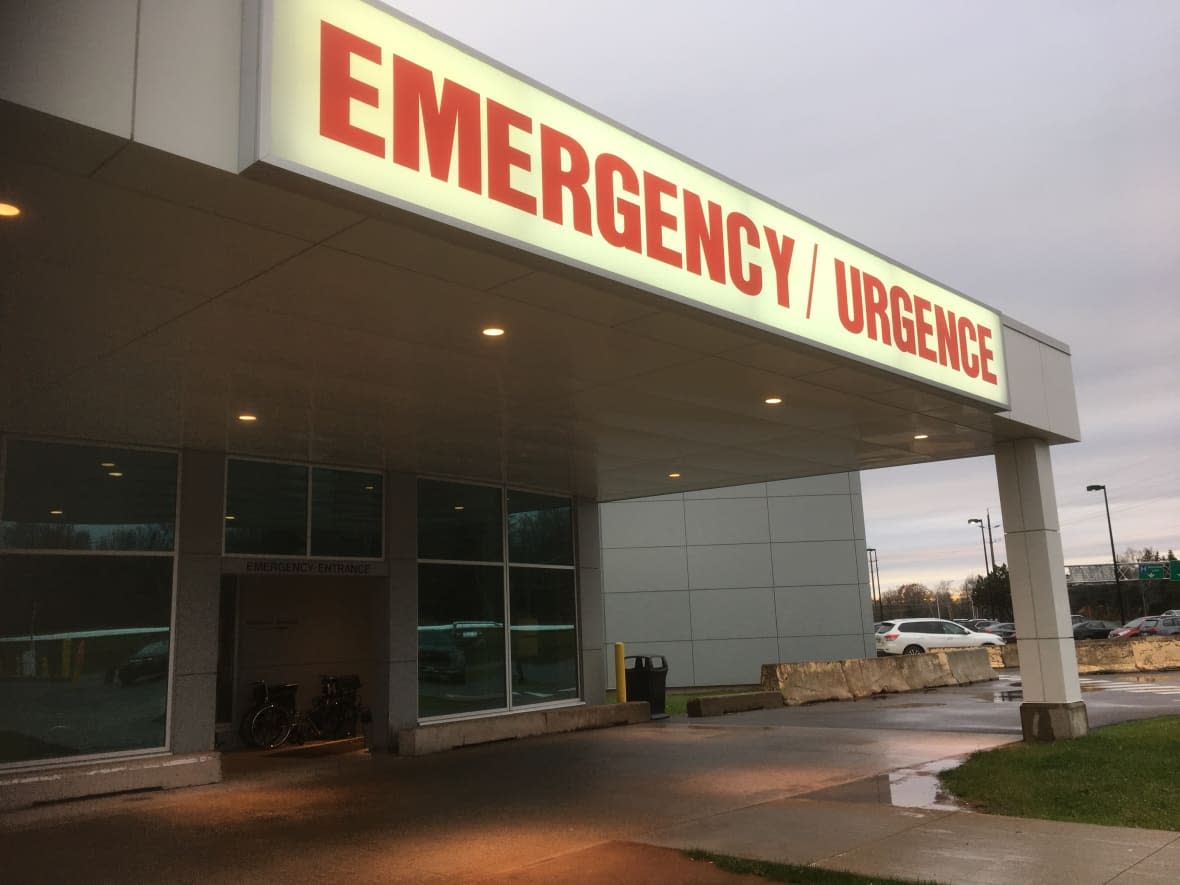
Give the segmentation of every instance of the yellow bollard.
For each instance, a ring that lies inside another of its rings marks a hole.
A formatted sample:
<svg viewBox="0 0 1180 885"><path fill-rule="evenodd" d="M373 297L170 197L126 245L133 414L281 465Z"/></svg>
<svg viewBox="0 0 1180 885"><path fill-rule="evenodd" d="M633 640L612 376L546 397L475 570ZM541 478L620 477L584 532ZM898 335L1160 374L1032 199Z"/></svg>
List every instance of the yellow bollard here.
<svg viewBox="0 0 1180 885"><path fill-rule="evenodd" d="M618 703L627 703L628 699L627 694L625 672L624 643L620 642L614 643L615 659L615 666L617 699Z"/></svg>

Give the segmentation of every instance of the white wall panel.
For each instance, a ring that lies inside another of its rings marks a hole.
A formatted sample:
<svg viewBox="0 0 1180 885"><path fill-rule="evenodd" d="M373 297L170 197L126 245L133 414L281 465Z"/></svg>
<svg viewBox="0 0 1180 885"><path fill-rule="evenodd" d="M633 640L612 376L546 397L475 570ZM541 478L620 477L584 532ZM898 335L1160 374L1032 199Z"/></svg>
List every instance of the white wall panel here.
<svg viewBox="0 0 1180 885"><path fill-rule="evenodd" d="M774 497L769 499L771 539L775 541L825 541L855 537L852 510L852 500L847 492L842 495L814 495L791 497Z"/></svg>
<svg viewBox="0 0 1180 885"><path fill-rule="evenodd" d="M862 633L853 635L814 637L783 637L779 639L779 662L828 661L861 658L868 655Z"/></svg>
<svg viewBox="0 0 1180 885"><path fill-rule="evenodd" d="M627 547L682 546L686 543L683 499L656 501L626 501L601 504L602 544L604 548Z"/></svg>
<svg viewBox="0 0 1180 885"><path fill-rule="evenodd" d="M126 138L132 134L137 8L137 0L59 0L48 2L9 0L0 4L0 98Z"/></svg>
<svg viewBox="0 0 1180 885"><path fill-rule="evenodd" d="M767 492L770 497L785 496L837 494L847 494L851 491L849 474L845 473L834 474L778 481L767 483Z"/></svg>
<svg viewBox="0 0 1180 885"><path fill-rule="evenodd" d="M770 540L766 498L758 498L747 498L696 500L686 500L684 505L687 541L688 545L710 545L744 543L763 543Z"/></svg>
<svg viewBox="0 0 1180 885"><path fill-rule="evenodd" d="M602 550L602 566L604 593L621 593L641 591L676 590L688 590L687 547L680 547L618 548Z"/></svg>
<svg viewBox="0 0 1180 885"><path fill-rule="evenodd" d="M606 670L613 670L613 641L625 641L627 654L666 654L670 661L669 686L757 683L762 665L780 660L832 660L875 655L865 555L864 528L859 476L842 474L609 503L601 506Z"/></svg>
<svg viewBox="0 0 1180 885"><path fill-rule="evenodd" d="M776 636L775 597L774 591L767 589L730 589L726 590L700 590L690 592L693 633L694 639L738 639Z"/></svg>
<svg viewBox="0 0 1180 885"><path fill-rule="evenodd" d="M232 172L238 171L242 5L240 0L143 0L139 32L134 140Z"/></svg>
<svg viewBox="0 0 1180 885"><path fill-rule="evenodd" d="M865 628L861 601L867 589L854 584L813 587L776 588L774 593L779 636L827 636L862 632Z"/></svg>
<svg viewBox="0 0 1180 885"><path fill-rule="evenodd" d="M770 550L766 544L740 544L736 545L715 545L688 547L689 589L743 588L772 586Z"/></svg>
<svg viewBox="0 0 1180 885"><path fill-rule="evenodd" d="M760 681L762 663L774 663L778 655L778 642L774 637L742 640L699 640L693 643L695 685L757 685ZM668 682L672 683L672 674L670 670Z"/></svg>
<svg viewBox="0 0 1180 885"><path fill-rule="evenodd" d="M604 602L606 634L612 641L622 641L626 643L687 640L692 638L690 605L686 594L675 592L608 594Z"/></svg>
<svg viewBox="0 0 1180 885"><path fill-rule="evenodd" d="M804 586L834 584L858 584L858 567L853 539L839 541L808 541L772 544L775 586Z"/></svg>

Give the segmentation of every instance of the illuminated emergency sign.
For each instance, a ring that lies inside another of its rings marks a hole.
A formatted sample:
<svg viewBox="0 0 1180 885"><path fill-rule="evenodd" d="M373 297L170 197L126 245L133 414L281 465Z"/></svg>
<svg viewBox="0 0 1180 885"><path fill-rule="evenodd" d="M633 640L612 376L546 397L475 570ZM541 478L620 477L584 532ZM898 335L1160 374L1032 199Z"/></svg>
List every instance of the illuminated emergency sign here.
<svg viewBox="0 0 1180 885"><path fill-rule="evenodd" d="M283 0L263 4L257 159L628 282L673 299L944 386L1001 407L1008 403L998 314L907 270L713 174L365 0Z"/></svg>

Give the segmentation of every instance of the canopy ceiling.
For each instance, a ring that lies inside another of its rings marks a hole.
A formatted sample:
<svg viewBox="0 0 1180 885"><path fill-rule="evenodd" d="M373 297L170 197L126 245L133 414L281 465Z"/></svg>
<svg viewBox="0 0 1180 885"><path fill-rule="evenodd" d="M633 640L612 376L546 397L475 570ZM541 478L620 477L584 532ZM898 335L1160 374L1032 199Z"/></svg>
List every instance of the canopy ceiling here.
<svg viewBox="0 0 1180 885"><path fill-rule="evenodd" d="M1009 433L1005 419L968 400L400 212L277 172L236 176L0 101L4 198L19 200L23 215L0 223L0 427L9 432L154 446L191 447L257 456L463 477L612 499L986 454ZM498 340L480 334L490 324L507 330ZM259 416L251 425L237 420L244 411Z"/></svg>

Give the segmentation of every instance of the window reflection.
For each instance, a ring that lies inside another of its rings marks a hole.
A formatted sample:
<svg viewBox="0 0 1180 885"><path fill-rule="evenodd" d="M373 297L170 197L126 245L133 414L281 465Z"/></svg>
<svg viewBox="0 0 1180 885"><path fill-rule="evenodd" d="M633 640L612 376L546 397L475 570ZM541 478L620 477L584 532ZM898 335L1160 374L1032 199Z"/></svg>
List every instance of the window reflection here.
<svg viewBox="0 0 1180 885"><path fill-rule="evenodd" d="M11 440L7 443L3 519L0 523L0 547L8 549L45 549L111 551L171 551L174 546L176 507L176 457L173 453L126 450L91 446Z"/></svg>
<svg viewBox="0 0 1180 885"><path fill-rule="evenodd" d="M312 472L311 555L323 557L380 557L382 553L382 477L378 474L315 467Z"/></svg>
<svg viewBox="0 0 1180 885"><path fill-rule="evenodd" d="M277 555L307 555L307 518L308 470L307 466L229 459L227 481L225 551L232 554Z"/></svg>
<svg viewBox="0 0 1180 885"><path fill-rule="evenodd" d="M503 557L501 509L502 489L430 480L420 480L418 486L418 555L420 559L499 562Z"/></svg>
<svg viewBox="0 0 1180 885"><path fill-rule="evenodd" d="M508 516L509 560L514 563L526 563L572 565L574 561L570 499L512 490L508 492Z"/></svg>
<svg viewBox="0 0 1180 885"><path fill-rule="evenodd" d="M171 557L11 555L0 557L0 673L5 699L0 705L0 763L164 746L165 738L173 564Z"/></svg>
<svg viewBox="0 0 1180 885"><path fill-rule="evenodd" d="M510 571L511 600L512 698L514 706L577 698L578 694L576 607L574 570L512 567Z"/></svg>
<svg viewBox="0 0 1180 885"><path fill-rule="evenodd" d="M501 708L506 705L503 587L503 569L496 566L419 564L418 678L420 718Z"/></svg>

